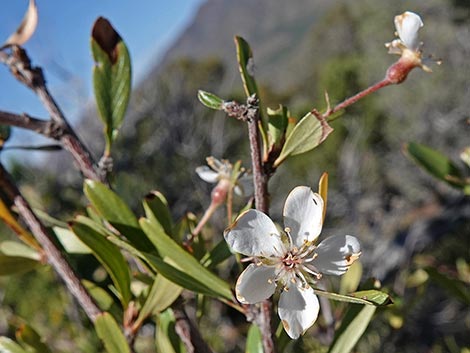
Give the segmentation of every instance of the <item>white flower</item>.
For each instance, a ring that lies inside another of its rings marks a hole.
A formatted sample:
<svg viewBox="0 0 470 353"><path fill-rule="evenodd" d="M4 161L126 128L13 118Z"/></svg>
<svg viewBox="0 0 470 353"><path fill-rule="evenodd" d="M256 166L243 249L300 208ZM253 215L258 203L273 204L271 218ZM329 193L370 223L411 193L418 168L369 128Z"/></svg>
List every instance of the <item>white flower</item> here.
<svg viewBox="0 0 470 353"><path fill-rule="evenodd" d="M408 62L410 66L418 66L427 71L432 71L429 67L423 64L422 59L421 42L419 41L418 34L419 29L424 26L424 24L421 18L418 14L408 11L407 11L400 15L394 17L394 21L397 35L400 38L384 45L389 49L389 54L396 54L400 55Z"/></svg>
<svg viewBox="0 0 470 353"><path fill-rule="evenodd" d="M247 267L239 277L235 288L237 299L243 304L254 304L270 297L279 285L281 290L278 306L278 313L286 331L291 338L297 338L313 325L317 318L319 310L319 302L310 284L319 280L324 275L343 275L360 254L360 246L358 240L350 235L329 237L315 247L314 242L321 232L323 219L323 201L320 195L311 191L310 187L298 186L288 195L283 211L285 231L281 232L267 215L259 211L251 209L240 215L231 227L225 231L224 236L229 245L234 251L254 258L254 262Z"/></svg>
<svg viewBox="0 0 470 353"><path fill-rule="evenodd" d="M253 188L252 184L253 184L252 176L242 168L238 171L238 175L234 176L232 175L233 171L233 165L227 160L219 160L213 157L207 157L207 162L208 166L200 166L196 168L196 172L201 179L209 183L217 183L221 181L231 181L233 177L235 180L234 191L238 196L250 194Z"/></svg>

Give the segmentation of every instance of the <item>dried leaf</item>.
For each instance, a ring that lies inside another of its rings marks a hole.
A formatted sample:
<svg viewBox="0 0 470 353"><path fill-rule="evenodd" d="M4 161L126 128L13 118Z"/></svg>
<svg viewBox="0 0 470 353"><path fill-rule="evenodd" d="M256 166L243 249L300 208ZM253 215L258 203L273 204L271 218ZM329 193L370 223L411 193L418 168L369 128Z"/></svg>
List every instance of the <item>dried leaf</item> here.
<svg viewBox="0 0 470 353"><path fill-rule="evenodd" d="M30 0L28 8L22 21L20 25L16 31L7 39L2 48L13 45L22 45L28 41L34 33L36 29L38 21L38 12L35 0Z"/></svg>

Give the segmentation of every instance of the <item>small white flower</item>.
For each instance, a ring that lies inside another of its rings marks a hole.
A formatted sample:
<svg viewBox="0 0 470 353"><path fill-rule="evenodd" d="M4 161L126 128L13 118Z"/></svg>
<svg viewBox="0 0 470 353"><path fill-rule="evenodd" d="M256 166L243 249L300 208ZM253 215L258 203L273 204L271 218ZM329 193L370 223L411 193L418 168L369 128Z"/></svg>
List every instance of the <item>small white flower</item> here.
<svg viewBox="0 0 470 353"><path fill-rule="evenodd" d="M217 183L223 180L230 181L235 179L234 192L239 196L250 194L253 187L253 180L251 175L243 168L241 168L237 175L233 177L233 165L227 160L219 160L213 157L207 157L207 162L208 166L200 166L196 168L196 172L201 179L209 183Z"/></svg>
<svg viewBox="0 0 470 353"><path fill-rule="evenodd" d="M329 237L315 247L314 242L321 232L323 219L323 201L320 195L311 191L310 187L298 186L288 195L283 212L285 231L281 232L267 215L259 211L251 209L240 215L231 227L225 231L224 236L229 245L234 251L254 258L254 262L247 267L239 277L235 288L237 299L243 304L254 304L270 297L279 285L281 290L278 306L278 313L286 331L291 338L297 338L313 325L317 318L319 310L319 302L310 284L319 280L324 275L342 275L360 255L360 246L358 240L350 235Z"/></svg>
<svg viewBox="0 0 470 353"><path fill-rule="evenodd" d="M421 67L424 71L432 71L429 67L423 64L421 46L422 44L419 40L418 35L419 29L423 27L424 23L419 15L409 11L407 11L400 15L394 17L394 21L397 35L400 38L384 45L389 49L389 54L398 54L412 65Z"/></svg>

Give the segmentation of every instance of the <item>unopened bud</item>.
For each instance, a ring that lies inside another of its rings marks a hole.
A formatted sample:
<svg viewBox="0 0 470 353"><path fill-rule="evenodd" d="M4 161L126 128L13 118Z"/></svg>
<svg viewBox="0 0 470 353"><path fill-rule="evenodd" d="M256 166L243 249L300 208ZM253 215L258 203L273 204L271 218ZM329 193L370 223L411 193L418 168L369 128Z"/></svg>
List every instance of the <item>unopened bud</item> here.
<svg viewBox="0 0 470 353"><path fill-rule="evenodd" d="M216 186L212 191L211 196L213 206L214 205L219 205L226 201L227 194L231 186L230 181L227 179L221 179Z"/></svg>

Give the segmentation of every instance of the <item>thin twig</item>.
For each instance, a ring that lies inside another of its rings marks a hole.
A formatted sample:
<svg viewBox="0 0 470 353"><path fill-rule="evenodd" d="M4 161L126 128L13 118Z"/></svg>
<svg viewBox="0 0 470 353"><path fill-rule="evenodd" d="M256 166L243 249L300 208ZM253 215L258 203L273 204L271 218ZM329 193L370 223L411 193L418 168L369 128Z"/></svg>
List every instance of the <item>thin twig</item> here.
<svg viewBox="0 0 470 353"><path fill-rule="evenodd" d="M41 68L32 66L30 59L25 50L17 46L13 46L10 54L0 50L0 62L3 62L17 79L35 92L52 118L49 122L51 128L49 132L53 135L47 137L50 137L60 141L64 148L70 152L78 167L85 177L94 180L105 181L107 173L103 173L96 167L91 154L80 140L65 118L65 116L47 88L45 79ZM29 122L30 126L24 117L21 122L25 125L19 127L27 128L38 123L37 121ZM42 135L47 131L41 130ZM34 127L28 129L36 131ZM21 123L11 125L17 126Z"/></svg>
<svg viewBox="0 0 470 353"><path fill-rule="evenodd" d="M249 97L247 101L248 110L247 117L250 148L254 182L254 187L255 205L256 209L268 214L269 213L268 190L267 186L268 182L268 178L264 171L262 162L260 141L259 122L259 116L258 99L254 96Z"/></svg>
<svg viewBox="0 0 470 353"><path fill-rule="evenodd" d="M48 263L52 266L59 276L64 282L70 292L76 299L85 312L89 319L94 323L101 311L84 287L75 273L51 239L45 227L36 216L27 202L21 194L19 190L13 182L11 176L0 163L0 185L3 191L11 200L17 208L20 215L28 226L35 238L41 246L46 254Z"/></svg>
<svg viewBox="0 0 470 353"><path fill-rule="evenodd" d="M261 154L259 123L259 113L258 100L254 94L246 100L248 109L246 116L247 116L248 129L252 166L254 182L254 187L255 205L256 209L267 214L269 213L268 188L268 183L269 177L264 171ZM264 353L271 353L276 352L272 335L271 320L271 302L267 299L262 302L256 307L259 311L258 313L254 313L253 318L262 333Z"/></svg>
<svg viewBox="0 0 470 353"><path fill-rule="evenodd" d="M392 84L392 82L386 78L382 80L351 97L346 99L342 102L337 105L332 109L328 108L326 112L321 116L326 119L335 113L355 103L361 99L374 92L382 88Z"/></svg>

